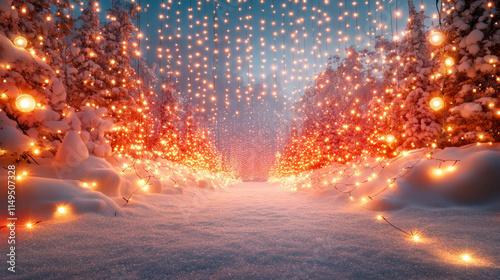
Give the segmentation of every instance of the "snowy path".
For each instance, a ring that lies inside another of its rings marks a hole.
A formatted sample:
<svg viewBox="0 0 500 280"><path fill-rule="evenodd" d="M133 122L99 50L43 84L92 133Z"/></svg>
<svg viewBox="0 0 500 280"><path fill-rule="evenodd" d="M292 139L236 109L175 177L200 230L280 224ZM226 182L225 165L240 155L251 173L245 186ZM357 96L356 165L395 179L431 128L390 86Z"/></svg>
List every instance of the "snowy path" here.
<svg viewBox="0 0 500 280"><path fill-rule="evenodd" d="M229 188L216 190L190 189L183 195L156 195L142 194L126 207L126 212L119 217L87 214L65 222L51 221L43 223L31 231L19 232L17 278L88 279L344 279L390 279L425 278L493 279L499 276L500 219L495 213L466 209L428 209L412 208L388 213L401 227L424 226L424 232L433 234L421 243L414 243L393 229L375 219L376 213L327 197L318 197L303 193L294 193L270 183L243 183ZM484 256L481 265L466 265L454 263L453 256L466 249L472 249L475 257ZM6 274L6 269L0 273L0 278Z"/></svg>

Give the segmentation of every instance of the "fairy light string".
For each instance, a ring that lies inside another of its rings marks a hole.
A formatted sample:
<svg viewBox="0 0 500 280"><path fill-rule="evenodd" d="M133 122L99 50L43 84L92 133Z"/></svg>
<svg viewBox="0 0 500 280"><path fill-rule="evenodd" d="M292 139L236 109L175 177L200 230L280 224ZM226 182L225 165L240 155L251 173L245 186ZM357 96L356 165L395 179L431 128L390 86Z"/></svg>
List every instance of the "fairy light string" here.
<svg viewBox="0 0 500 280"><path fill-rule="evenodd" d="M379 215L377 218L377 219L382 220L392 227L401 232L411 237L416 241L420 240L419 239L419 232L417 231L411 231L413 230L408 231L404 230L399 227L395 226L393 223L389 222L385 216Z"/></svg>

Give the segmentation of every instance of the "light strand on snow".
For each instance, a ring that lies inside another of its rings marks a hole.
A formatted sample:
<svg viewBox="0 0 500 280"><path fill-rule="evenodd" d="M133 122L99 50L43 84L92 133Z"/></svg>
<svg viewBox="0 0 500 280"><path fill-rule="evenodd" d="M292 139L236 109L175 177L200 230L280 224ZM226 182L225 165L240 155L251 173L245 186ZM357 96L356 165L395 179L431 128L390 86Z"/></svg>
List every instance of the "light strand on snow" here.
<svg viewBox="0 0 500 280"><path fill-rule="evenodd" d="M148 160L148 165L153 167L153 171L145 166L143 160L133 159L131 164L123 164L123 167L121 167L121 173L126 172L124 171L131 170L139 178L139 182L141 186L133 191L126 197L122 195L122 199L125 200L125 204L122 206L126 206L130 201L135 193L142 189L146 189L149 187L151 178L159 179L155 176L155 172L159 170L154 164L150 164ZM142 171L146 172L147 175L143 176L140 175L136 165L140 165ZM120 163L117 159L113 157L118 163Z"/></svg>
<svg viewBox="0 0 500 280"><path fill-rule="evenodd" d="M387 181L387 185L376 193L362 198L362 201L366 201L366 198L372 200L377 196L381 194L393 186L396 181L405 177L424 159L429 160L435 160L440 162L437 170L441 171L442 165L448 162L453 162L448 168L448 170L452 171L460 160L454 159L444 159L432 157L433 152L430 148L426 151L417 150L409 152L403 152L395 158L379 161L372 166L361 163L353 165L351 173L347 174L350 170L350 167L340 167L333 171L326 172L320 175L312 177L306 174L307 185L300 181L296 184L290 183L289 188L296 190L298 184L302 184L302 187L310 187L320 189L335 188L339 193L349 195L350 199L353 200L352 193L364 184L368 183L383 173L384 170L394 162L408 155L419 152L423 153L412 165L404 167L402 172L395 176L391 176ZM372 172L378 168L381 169L377 172L372 173L370 177L359 182L351 183L339 181L336 177L330 182L324 178L339 175L345 179L349 179L360 174L368 170ZM341 189L340 186L347 187L351 187L348 189Z"/></svg>
<svg viewBox="0 0 500 280"><path fill-rule="evenodd" d="M175 187L178 187L180 182L187 182L187 177L176 171L169 165L166 166L162 164L155 165L151 161L132 158L126 158L126 160L130 160L130 163L124 163L113 156L112 157L117 163L123 165L120 167L121 173L128 172L126 171L133 173L138 179L138 183L140 186L132 191L128 196L122 196L122 198L126 203L122 206L126 206L132 199L135 194L141 190L147 190L152 183L151 180L154 179L160 180L161 185L161 179L167 179L173 182ZM190 172L200 178L200 179L193 180L197 182L200 180L209 180L213 181L216 177L221 180L220 174L210 175L196 175L198 173L191 169ZM166 168L171 173L165 178L160 175L160 168ZM226 185L230 183L230 180L223 179L220 183L220 186ZM142 173L146 173L145 175L141 175Z"/></svg>
<svg viewBox="0 0 500 280"><path fill-rule="evenodd" d="M383 160L373 166L364 166L361 162L359 165L364 167L366 168L362 169L354 170L352 174L346 175L342 175L348 169L347 167L343 169L340 173L344 178L350 178L366 170L371 169L372 172L376 167L381 167L381 169L378 174L374 173L373 172L371 177L363 181L355 183L342 183L342 182L334 184L336 185L338 184L348 186L355 186L352 190L348 192L343 192L349 194L362 184L370 182L374 177L376 177L381 174L385 169L388 166L393 162L394 162L407 155L416 152L414 151L410 153L406 152L404 152L400 153L400 155L394 158L386 160L386 161ZM395 180L395 178L393 178L389 180Z"/></svg>
<svg viewBox="0 0 500 280"><path fill-rule="evenodd" d="M17 225L16 223L15 227L20 227L31 228L37 225L42 222L40 219L39 221L33 222L26 222L28 223ZM9 224L2 226L0 226L0 229L7 228L9 227Z"/></svg>
<svg viewBox="0 0 500 280"><path fill-rule="evenodd" d="M387 224L401 232L412 237L414 241L418 241L420 237L419 237L418 233L420 232L416 231L415 232L411 230L409 231L404 230L399 227L395 226L395 225L388 221L386 217L382 215L377 216L378 221L379 220L382 220L386 222Z"/></svg>

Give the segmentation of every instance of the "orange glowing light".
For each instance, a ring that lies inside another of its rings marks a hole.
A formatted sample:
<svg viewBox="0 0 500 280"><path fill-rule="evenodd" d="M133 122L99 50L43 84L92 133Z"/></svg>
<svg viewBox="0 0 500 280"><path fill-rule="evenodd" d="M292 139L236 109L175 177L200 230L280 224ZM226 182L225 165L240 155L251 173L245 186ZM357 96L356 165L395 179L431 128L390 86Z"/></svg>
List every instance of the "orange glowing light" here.
<svg viewBox="0 0 500 280"><path fill-rule="evenodd" d="M17 37L14 41L14 44L18 47L22 48L26 48L27 44L28 44L27 39L21 36Z"/></svg>
<svg viewBox="0 0 500 280"><path fill-rule="evenodd" d="M57 212L61 214L63 214L67 213L67 210L65 206L60 206L57 208Z"/></svg>
<svg viewBox="0 0 500 280"><path fill-rule="evenodd" d="M442 97L435 97L430 100L430 106L434 111L438 111L444 107L444 101Z"/></svg>
<svg viewBox="0 0 500 280"><path fill-rule="evenodd" d="M36 102L34 98L31 95L27 94L20 94L16 99L15 103L16 107L19 111L27 113L27 112L31 112L35 107L36 106Z"/></svg>
<svg viewBox="0 0 500 280"><path fill-rule="evenodd" d="M455 63L454 59L451 57L447 57L445 60L445 65L448 67L450 67L454 65Z"/></svg>
<svg viewBox="0 0 500 280"><path fill-rule="evenodd" d="M439 31L434 31L430 33L429 41L430 43L435 46L438 46L444 43L445 37L443 33Z"/></svg>

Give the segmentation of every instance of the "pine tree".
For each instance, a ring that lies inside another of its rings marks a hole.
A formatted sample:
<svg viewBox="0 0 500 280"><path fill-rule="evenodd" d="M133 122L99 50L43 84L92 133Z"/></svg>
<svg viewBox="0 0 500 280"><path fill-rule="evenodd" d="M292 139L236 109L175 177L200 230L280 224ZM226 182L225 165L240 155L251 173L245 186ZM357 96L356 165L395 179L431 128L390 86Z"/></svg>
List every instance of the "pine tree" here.
<svg viewBox="0 0 500 280"><path fill-rule="evenodd" d="M15 131L28 141L28 146L23 143L15 143L15 150L0 152L26 159L27 155L49 157L53 156L65 133L70 129L70 125L61 118L64 114L66 94L63 84L57 77L55 72L39 58L27 51L16 47L5 36L0 34L0 60L3 65L9 65L0 68L0 79L4 82L0 83L0 129L9 129ZM27 112L21 110L16 104L16 99L24 94L31 96L34 101L32 110ZM12 139L20 139L19 136Z"/></svg>
<svg viewBox="0 0 500 280"><path fill-rule="evenodd" d="M13 40L19 36L26 38L28 42L26 49L30 49L53 69L58 77L62 77L61 76L65 67L65 60L64 56L66 47L66 40L70 34L74 29L74 20L71 15L70 10L70 0L9 0L10 6L15 8L8 13L0 13L0 32L6 35L9 39Z"/></svg>
<svg viewBox="0 0 500 280"><path fill-rule="evenodd" d="M126 99L129 97L137 94L137 85L135 69L131 65L131 61L136 58L137 44L135 40L134 33L136 29L132 21L137 15L136 9L131 4L123 4L118 0L113 0L112 5L107 14L109 21L104 26L104 30L103 34L105 39L105 59L106 69L105 74L106 78L105 82L108 88L111 88L111 96Z"/></svg>
<svg viewBox="0 0 500 280"><path fill-rule="evenodd" d="M109 136L114 152L123 153L133 156L140 156L145 153L146 132L143 126L146 112L144 111L142 102L144 98L140 93L139 87L140 83L135 70L132 66L132 59L135 59L138 52L134 34L136 29L132 21L137 16L137 10L134 5L129 3L123 4L118 0L112 0L112 6L107 13L107 18L109 21L104 24L103 30L103 35L105 43L104 49L105 53L102 67L104 71L103 79L104 87L107 88L105 103L99 105L107 108L111 111L111 115L115 120L115 126Z"/></svg>
<svg viewBox="0 0 500 280"><path fill-rule="evenodd" d="M77 29L73 41L73 45L68 53L68 60L71 64L71 68L67 70L66 84L68 93L68 103L75 108L88 104L108 107L108 103L105 84L102 80L104 73L102 65L106 64L103 59L105 53L104 48L105 41L101 31L101 26L97 10L99 9L98 2L88 0L87 5L78 18L82 22L81 27Z"/></svg>
<svg viewBox="0 0 500 280"><path fill-rule="evenodd" d="M369 131L367 153L372 156L392 156L395 149L400 145L402 132L401 126L402 120L401 111L401 106L403 101L397 91L397 85L400 78L399 67L398 42L386 40L382 37L377 37L375 41L375 51L369 52L367 64L368 72L378 73L382 67L382 80L372 77L370 79L372 97L369 103L368 109L363 117L367 124Z"/></svg>
<svg viewBox="0 0 500 280"><path fill-rule="evenodd" d="M435 63L431 58L431 52L426 34L424 22L425 18L424 11L417 12L412 0L409 0L409 18L405 35L401 43L400 56L404 66L401 73L403 78L398 87L398 97L400 93L403 102L401 112L404 119L402 126L395 129L398 131L404 130L402 147L410 149L424 147L439 139L441 127L437 117L429 106L429 102L432 96L439 91L439 85L431 77L435 68Z"/></svg>
<svg viewBox="0 0 500 280"><path fill-rule="evenodd" d="M184 164L195 168L208 170L214 172L218 172L222 171L222 160L218 153L209 131L206 127L203 127L201 119L195 116L195 111L192 106L188 104L185 109L185 113L182 120L180 150L181 162Z"/></svg>
<svg viewBox="0 0 500 280"><path fill-rule="evenodd" d="M500 102L499 98L500 92L498 63L500 51L500 30L499 26L500 15L498 2L482 0L465 1L461 0L449 0L443 8L444 33L446 37L444 45L444 58L451 58L456 63L452 67L443 68L441 72L450 71L444 83L444 89L447 113L446 114L446 124L447 140L445 144L457 145L485 141L500 141L500 115L499 110ZM441 49L437 49L436 54L441 55Z"/></svg>
<svg viewBox="0 0 500 280"><path fill-rule="evenodd" d="M315 83L307 89L304 94L294 106L296 119L302 120L298 129L296 123L292 128L296 130L292 135L278 161L273 168L273 174L294 173L324 167L335 161L342 162L348 162L357 157L366 154L366 140L370 134L370 129L364 121L363 117L372 89L372 83L374 79L369 73L363 62L368 54L366 50L361 50L351 47L346 52L347 56L343 59L337 56L331 57L327 69L315 77Z"/></svg>
<svg viewBox="0 0 500 280"><path fill-rule="evenodd" d="M158 98L156 113L158 137L159 141L157 141L160 145L158 149L162 154L161 156L166 159L173 161L178 161L180 156L179 145L179 137L180 133L178 127L180 121L179 114L180 105L176 95L175 88L169 84L162 85L161 94Z"/></svg>

